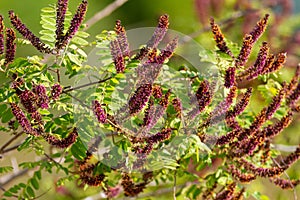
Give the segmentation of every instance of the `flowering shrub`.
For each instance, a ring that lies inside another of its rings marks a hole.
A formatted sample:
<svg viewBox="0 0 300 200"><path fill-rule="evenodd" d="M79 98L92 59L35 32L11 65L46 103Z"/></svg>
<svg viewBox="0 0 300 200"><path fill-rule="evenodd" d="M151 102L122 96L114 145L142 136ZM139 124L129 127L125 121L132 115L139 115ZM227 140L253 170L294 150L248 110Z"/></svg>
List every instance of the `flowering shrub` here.
<svg viewBox="0 0 300 200"><path fill-rule="evenodd" d="M294 77L288 82L280 82L272 79L270 75L283 67L287 57L286 53L271 54L271 46L263 41L253 64L249 59L255 45L267 27L269 15L265 15L249 33L244 36L241 48L235 46L229 47L226 39L214 19L210 21L211 29L218 50L198 52L211 58L205 60L203 55L200 65L206 62L216 67L218 73L209 70L206 75L194 68L185 66L181 62L182 68L173 67L172 58L184 42L180 37L166 37L169 25L169 15L161 15L152 36L146 44L137 51L131 50L126 31L118 19L114 31L102 31L92 43L85 40L89 35L81 30L88 2L83 0L72 18L67 8L68 0L58 0L57 5L42 9L42 38L33 34L13 11L8 12L13 28L6 28L0 15L0 38L1 70L7 80L2 86L0 95L1 131L13 136L0 150L3 155L9 151L8 147L16 138L26 135L24 141L15 147L19 151L33 150L41 157L38 161L24 162L18 165L24 169L34 171L33 176L26 183L19 183L4 191L3 198L15 197L23 199L34 199L44 172L53 173L53 169L64 172L56 183L56 187L61 187L69 181L76 183L76 187L95 187L103 192L108 199L120 196L135 196L141 194L155 183L160 187L164 180L167 184L173 183L173 195L191 198L216 199L241 199L249 195L244 185L260 177L267 178L273 183L283 189L292 189L300 183L299 179L286 179L281 176L300 157L300 146L296 147L291 154L279 159L279 151L273 148L273 138L282 132L291 122L300 109L297 103L300 97L300 66L297 67ZM250 109L251 97L257 88L252 87L242 88L257 79L266 80L272 83L272 94L265 95L267 104L257 113ZM15 58L16 43L29 43L44 55ZM101 66L89 64L90 57L83 49L88 46L95 46ZM0 168L0 173L8 173L14 169L9 166ZM15 31L19 32L25 39L17 38ZM209 173L204 173L210 166L215 170ZM159 44L167 43L162 49Z"/></svg>

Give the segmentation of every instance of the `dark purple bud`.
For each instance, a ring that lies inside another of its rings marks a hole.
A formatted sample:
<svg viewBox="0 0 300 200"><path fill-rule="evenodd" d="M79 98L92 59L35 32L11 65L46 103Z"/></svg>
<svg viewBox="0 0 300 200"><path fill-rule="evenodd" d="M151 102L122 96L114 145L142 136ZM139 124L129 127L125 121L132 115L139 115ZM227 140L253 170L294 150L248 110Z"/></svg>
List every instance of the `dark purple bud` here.
<svg viewBox="0 0 300 200"><path fill-rule="evenodd" d="M216 43L218 48L220 49L220 51L227 54L233 58L234 58L233 54L232 53L228 47L225 41L225 39L223 33L221 31L220 27L216 24L215 23L213 18L211 18L210 21L212 32L214 36L214 39Z"/></svg>
<svg viewBox="0 0 300 200"><path fill-rule="evenodd" d="M147 43L147 47L150 48L156 48L161 41L164 37L167 31L169 24L169 19L168 15L164 14L166 15L162 15L159 19L159 21L158 25L155 30L151 38Z"/></svg>
<svg viewBox="0 0 300 200"><path fill-rule="evenodd" d="M92 103L93 105L92 109L94 113L97 118L98 122L103 123L105 123L107 118L107 116L105 110L102 108L100 103L98 102L100 101L95 100Z"/></svg>
<svg viewBox="0 0 300 200"><path fill-rule="evenodd" d="M4 52L4 35L3 31L4 33L4 28L3 17L4 16L0 15L0 57Z"/></svg>
<svg viewBox="0 0 300 200"><path fill-rule="evenodd" d="M33 119L40 124L43 124L42 119L42 117L38 111L34 111L36 112L31 113L31 118Z"/></svg>
<svg viewBox="0 0 300 200"><path fill-rule="evenodd" d="M56 42L61 41L61 40L63 37L64 25L65 19L65 15L67 10L68 4L68 0L58 0L57 4L56 15ZM56 47L58 44L59 43L56 43Z"/></svg>
<svg viewBox="0 0 300 200"><path fill-rule="evenodd" d="M235 82L235 78L236 68L234 67L230 67L226 70L225 74L225 78L224 85L226 88L229 88L235 85L236 84Z"/></svg>
<svg viewBox="0 0 300 200"><path fill-rule="evenodd" d="M7 65L13 61L15 57L16 47L15 38L16 40L16 35L13 29L9 28L7 28L6 31L6 44L5 61L5 65Z"/></svg>
<svg viewBox="0 0 300 200"><path fill-rule="evenodd" d="M150 84L144 84L140 86L139 87L135 92L134 95L130 98L128 103L129 107L129 111L132 115L136 114L141 111L148 101L152 91L152 85Z"/></svg>
<svg viewBox="0 0 300 200"><path fill-rule="evenodd" d="M54 84L51 89L51 96L53 100L57 100L60 96L62 92L62 88L60 84L56 83L58 84Z"/></svg>
<svg viewBox="0 0 300 200"><path fill-rule="evenodd" d="M61 40L57 41L56 45L57 49L61 49L67 45L70 40L71 40L78 30L83 21L87 10L87 6L88 4L87 0L82 0L82 1L78 7L77 10L70 23L70 26L67 32Z"/></svg>
<svg viewBox="0 0 300 200"><path fill-rule="evenodd" d="M158 99L161 98L163 93L162 92L162 88L158 85L154 85L152 90L152 94L154 98Z"/></svg>
<svg viewBox="0 0 300 200"><path fill-rule="evenodd" d="M66 148L73 144L76 140L78 136L77 130L75 127L70 134L65 138L59 139L56 137L52 135L48 135L50 134L44 136L45 140L50 144L59 148Z"/></svg>
<svg viewBox="0 0 300 200"><path fill-rule="evenodd" d="M225 135L223 135L217 138L216 145L223 145L227 144L231 142L233 142L234 139L240 134L241 130L233 130L229 132Z"/></svg>
<svg viewBox="0 0 300 200"><path fill-rule="evenodd" d="M136 54L137 55L133 58L136 60L143 60L147 55L150 50L150 48L148 47L145 47L141 48L140 52Z"/></svg>
<svg viewBox="0 0 300 200"><path fill-rule="evenodd" d="M264 18L257 22L257 24L254 28L250 33L251 37L252 35L253 43L257 41L264 32L266 28L269 16L269 14L266 14L264 17Z"/></svg>
<svg viewBox="0 0 300 200"><path fill-rule="evenodd" d="M37 95L38 100L37 98L37 106L41 108L46 109L49 107L49 97L48 97L46 92L48 91L46 90L45 86L41 85L37 85L33 88L33 92Z"/></svg>
<svg viewBox="0 0 300 200"><path fill-rule="evenodd" d="M121 49L117 40L112 40L114 41L111 41L110 45L111 53L113 60L117 73L123 73L125 69L125 63L123 55Z"/></svg>
<svg viewBox="0 0 300 200"><path fill-rule="evenodd" d="M136 196L144 190L147 184L147 182L143 182L138 184L135 184L131 178L127 173L124 173L122 176L122 180L121 184L124 190L124 195L127 196L132 196L130 197Z"/></svg>
<svg viewBox="0 0 300 200"><path fill-rule="evenodd" d="M51 54L53 50L44 43L27 28L25 24L23 24L21 20L15 14L13 11L9 11L9 14L10 20L12 24L15 28L23 37L30 41L33 46L38 50L43 53L46 53Z"/></svg>
<svg viewBox="0 0 300 200"><path fill-rule="evenodd" d="M121 25L121 21L119 20L116 21L115 30L117 34L117 40L122 51L122 53L123 57L128 56L130 55L129 44L127 38L126 32L124 27Z"/></svg>

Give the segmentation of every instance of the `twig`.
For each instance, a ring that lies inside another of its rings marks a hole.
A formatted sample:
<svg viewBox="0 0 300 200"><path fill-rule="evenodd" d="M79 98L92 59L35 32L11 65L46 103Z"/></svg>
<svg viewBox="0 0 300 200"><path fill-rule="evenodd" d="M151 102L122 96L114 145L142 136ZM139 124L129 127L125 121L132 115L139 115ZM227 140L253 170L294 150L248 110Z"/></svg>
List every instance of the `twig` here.
<svg viewBox="0 0 300 200"><path fill-rule="evenodd" d="M100 20L108 16L114 11L128 1L129 0L117 0L107 6L102 10L97 13L86 22L86 26L87 25L84 29L84 31L88 29Z"/></svg>
<svg viewBox="0 0 300 200"><path fill-rule="evenodd" d="M173 199L176 200L176 186L177 182L176 184L177 180L176 178L177 172L177 170L175 170L174 175L174 179L173 192Z"/></svg>
<svg viewBox="0 0 300 200"><path fill-rule="evenodd" d="M296 146L291 146L279 144L272 144L271 148L272 148L279 151L286 152L293 152L300 146L296 145L298 146L294 145Z"/></svg>
<svg viewBox="0 0 300 200"><path fill-rule="evenodd" d="M4 149L8 146L19 137L23 134L23 132L19 132L21 133L18 133L4 144L1 148L0 150L0 154L3 153L4 153Z"/></svg>
<svg viewBox="0 0 300 200"><path fill-rule="evenodd" d="M18 148L22 143L15 145L9 148L5 149L0 153L4 153L2 154L7 153L14 150Z"/></svg>
<svg viewBox="0 0 300 200"><path fill-rule="evenodd" d="M101 80L89 83L79 86L73 88L71 87L72 88L66 87L69 89L63 90L63 93L71 92L71 91L79 89L90 86L96 84L102 83L106 81L111 79L113 77L108 77L108 78Z"/></svg>

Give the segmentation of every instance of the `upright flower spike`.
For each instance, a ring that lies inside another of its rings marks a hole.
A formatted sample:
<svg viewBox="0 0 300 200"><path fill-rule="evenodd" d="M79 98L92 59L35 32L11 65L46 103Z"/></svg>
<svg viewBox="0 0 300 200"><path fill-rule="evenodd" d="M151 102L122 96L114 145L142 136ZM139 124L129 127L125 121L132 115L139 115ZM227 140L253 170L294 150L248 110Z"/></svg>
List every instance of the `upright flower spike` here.
<svg viewBox="0 0 300 200"><path fill-rule="evenodd" d="M4 35L3 31L4 33L4 28L3 17L4 16L0 15L0 57L4 52Z"/></svg>
<svg viewBox="0 0 300 200"><path fill-rule="evenodd" d="M253 45L254 42L253 41L252 35L246 34L243 40L243 44L239 54L236 60L236 67L243 67L247 61L250 55Z"/></svg>
<svg viewBox="0 0 300 200"><path fill-rule="evenodd" d="M220 50L222 52L227 54L233 58L234 58L234 57L231 51L228 47L225 41L224 35L223 34L220 29L220 27L216 24L215 23L214 19L212 18L211 17L210 21L212 32L214 36L214 39L217 45L217 46Z"/></svg>
<svg viewBox="0 0 300 200"><path fill-rule="evenodd" d="M238 79L241 80L245 79L247 80L251 80L257 77L261 74L264 69L268 56L269 48L267 42L263 42L254 65L246 69L246 70L239 74Z"/></svg>
<svg viewBox="0 0 300 200"><path fill-rule="evenodd" d="M285 83L284 83L282 87L277 94L278 95L275 95L272 99L272 101L271 104L267 107L266 118L268 121L278 109L279 108L284 97L285 96L286 88L287 87Z"/></svg>
<svg viewBox="0 0 300 200"><path fill-rule="evenodd" d="M124 27L121 25L121 21L117 19L115 27L115 31L117 34L117 40L122 51L122 53L123 57L128 56L129 58L130 54L129 45L127 38L126 32Z"/></svg>
<svg viewBox="0 0 300 200"><path fill-rule="evenodd" d="M83 21L87 10L87 6L88 4L87 0L82 0L82 1L78 7L77 10L70 23L70 26L67 32L62 38L61 40L57 41L56 46L57 49L61 49L67 45L70 40L71 40L78 30Z"/></svg>
<svg viewBox="0 0 300 200"><path fill-rule="evenodd" d="M121 73L124 72L125 68L125 63L121 48L120 47L120 46L117 40L114 40L110 42L111 55L112 55L113 60L117 73Z"/></svg>
<svg viewBox="0 0 300 200"><path fill-rule="evenodd" d="M33 46L39 51L43 53L46 53L51 54L53 50L44 43L28 29L24 23L22 23L22 22L15 13L11 10L9 13L10 20L15 29L25 38L30 41Z"/></svg>
<svg viewBox="0 0 300 200"><path fill-rule="evenodd" d="M68 0L58 0L57 4L56 13L56 32L55 30L56 36L56 41L57 41L55 46L57 47L59 40L60 42L63 37L64 33L64 27L65 17L68 5Z"/></svg>
<svg viewBox="0 0 300 200"><path fill-rule="evenodd" d="M284 128L288 127L291 122L293 118L293 114L290 110L280 121L272 125L270 125L266 127L262 130L262 133L265 137L270 138L271 138L277 135L282 131L284 130Z"/></svg>
<svg viewBox="0 0 300 200"><path fill-rule="evenodd" d="M250 33L251 37L252 35L253 42L256 42L264 32L266 28L268 22L269 14L266 14L261 20L257 22L257 24L254 28Z"/></svg>
<svg viewBox="0 0 300 200"><path fill-rule="evenodd" d="M281 160L280 165L281 167L282 165L284 169L286 169L294 163L300 158L300 145L298 145L298 146L294 152L290 154L285 158Z"/></svg>
<svg viewBox="0 0 300 200"><path fill-rule="evenodd" d="M104 109L102 108L100 103L98 102L100 101L95 100L92 103L93 105L92 109L94 113L97 118L98 122L102 123L106 123L105 122L107 118L107 115Z"/></svg>
<svg viewBox="0 0 300 200"><path fill-rule="evenodd" d="M154 59L154 63L161 64L163 64L165 60L170 58L173 54L174 51L177 46L178 42L178 38L176 38L178 37L174 38L171 42L167 44L166 48Z"/></svg>
<svg viewBox="0 0 300 200"><path fill-rule="evenodd" d="M243 173L233 165L230 165L229 168L229 170L234 178L238 180L243 183L248 183L256 179L256 176L252 174L245 174Z"/></svg>
<svg viewBox="0 0 300 200"><path fill-rule="evenodd" d="M172 100L172 104L176 112L176 117L180 118L182 114L182 104L180 98L177 97Z"/></svg>
<svg viewBox="0 0 300 200"><path fill-rule="evenodd" d="M167 31L169 24L169 16L167 14L163 14L165 15L160 16L159 20L158 25L155 30L151 38L147 43L147 47L150 48L156 48L161 41L164 37Z"/></svg>
<svg viewBox="0 0 300 200"><path fill-rule="evenodd" d="M15 57L16 47L15 38L16 40L16 35L13 29L9 28L7 28L6 31L6 46L5 59L5 63L3 64L7 65L13 61Z"/></svg>
<svg viewBox="0 0 300 200"><path fill-rule="evenodd" d="M140 111L141 111L144 106L145 106L148 101L152 91L152 85L150 84L143 84L145 85L141 85L135 92L134 95L130 98L128 103L129 109L129 111L131 115L136 114Z"/></svg>
<svg viewBox="0 0 300 200"><path fill-rule="evenodd" d="M295 74L294 75L287 87L287 90L286 93L288 97L296 88L299 81L300 75L300 64L298 64L296 68Z"/></svg>
<svg viewBox="0 0 300 200"><path fill-rule="evenodd" d="M147 139L147 142L152 144L154 143L158 143L166 140L170 138L171 136L172 129L170 128L166 128L168 129L163 129L162 131L155 134L151 136Z"/></svg>

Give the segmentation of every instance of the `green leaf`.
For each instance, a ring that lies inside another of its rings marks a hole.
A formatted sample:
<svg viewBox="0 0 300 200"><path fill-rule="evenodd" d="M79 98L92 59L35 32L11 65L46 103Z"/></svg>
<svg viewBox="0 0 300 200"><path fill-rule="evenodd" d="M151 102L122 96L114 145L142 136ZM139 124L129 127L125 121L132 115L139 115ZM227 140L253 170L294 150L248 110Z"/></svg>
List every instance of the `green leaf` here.
<svg viewBox="0 0 300 200"><path fill-rule="evenodd" d="M56 40L54 36L50 35L44 35L40 37L40 39L46 41L51 42L55 42L55 40Z"/></svg>
<svg viewBox="0 0 300 200"><path fill-rule="evenodd" d="M34 198L35 196L34 190L29 186L27 186L26 191L26 192L29 196L30 197Z"/></svg>
<svg viewBox="0 0 300 200"><path fill-rule="evenodd" d="M90 43L89 42L79 37L77 37L75 36L72 40L72 42L78 45L82 46L86 46Z"/></svg>
<svg viewBox="0 0 300 200"><path fill-rule="evenodd" d="M46 8L42 8L41 11L44 13L52 13L57 11L52 7L44 7Z"/></svg>
<svg viewBox="0 0 300 200"><path fill-rule="evenodd" d="M5 104L1 104L0 107L0 116L1 118L4 112L7 108L7 105Z"/></svg>
<svg viewBox="0 0 300 200"><path fill-rule="evenodd" d="M13 167L9 166L3 166L5 167L0 167L0 174L10 172L13 170Z"/></svg>
<svg viewBox="0 0 300 200"><path fill-rule="evenodd" d="M1 121L2 123L6 123L12 119L14 115L12 114L11 109L7 109L2 115L2 120Z"/></svg>
<svg viewBox="0 0 300 200"><path fill-rule="evenodd" d="M19 151L20 151L24 149L28 148L34 138L33 136L28 136L30 137L27 137L23 143L16 149Z"/></svg>
<svg viewBox="0 0 300 200"><path fill-rule="evenodd" d="M83 38L87 38L91 35L90 34L83 31L78 31L76 34L76 36Z"/></svg>
<svg viewBox="0 0 300 200"><path fill-rule="evenodd" d="M31 181L30 182L34 189L37 190L39 189L39 185L38 181L34 178L33 178L29 180Z"/></svg>

